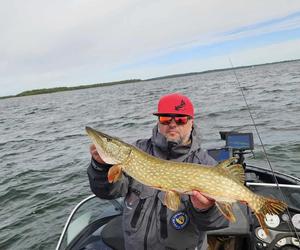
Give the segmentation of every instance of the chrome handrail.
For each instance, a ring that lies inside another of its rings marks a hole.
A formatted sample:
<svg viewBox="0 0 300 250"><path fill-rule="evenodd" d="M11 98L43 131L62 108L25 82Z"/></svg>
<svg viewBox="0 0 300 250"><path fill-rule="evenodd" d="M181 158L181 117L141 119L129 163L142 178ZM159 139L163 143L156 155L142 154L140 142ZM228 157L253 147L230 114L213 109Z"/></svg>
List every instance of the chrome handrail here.
<svg viewBox="0 0 300 250"><path fill-rule="evenodd" d="M94 195L91 195L84 199L76 205L76 207L74 208L69 216L65 225L62 232L57 245L56 248L56 250L60 250L59 249L62 243L63 238L67 230L71 220L76 211L86 202L90 200L96 196L96 195L92 194Z"/></svg>
<svg viewBox="0 0 300 250"><path fill-rule="evenodd" d="M246 182L246 185L249 186L259 186L272 187L276 187L280 186L278 187L293 188L300 189L300 185L292 184L278 184L278 185L275 183L262 183L250 182Z"/></svg>

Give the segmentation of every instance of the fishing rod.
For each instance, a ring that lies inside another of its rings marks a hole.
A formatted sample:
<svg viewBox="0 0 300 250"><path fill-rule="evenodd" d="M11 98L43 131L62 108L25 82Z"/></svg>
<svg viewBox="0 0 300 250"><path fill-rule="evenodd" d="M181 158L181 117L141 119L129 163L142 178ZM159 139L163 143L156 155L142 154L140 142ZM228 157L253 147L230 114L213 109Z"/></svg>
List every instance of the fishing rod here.
<svg viewBox="0 0 300 250"><path fill-rule="evenodd" d="M282 201L283 200L287 205L287 200L284 195L282 191L277 178L274 171L270 160L268 156L263 142L259 132L256 124L245 95L242 87L240 82L238 78L232 62L231 59L232 58L228 58L235 77L236 81L237 82L243 98L247 108L249 115L251 119L257 135L259 139L264 154L267 162L270 168L277 187L280 193ZM286 208L289 219L288 223L287 224L291 232L295 233L296 236L299 242L300 242L300 238L298 233L295 227L291 221L291 215L288 207ZM290 223L292 225L292 229L290 225Z"/></svg>

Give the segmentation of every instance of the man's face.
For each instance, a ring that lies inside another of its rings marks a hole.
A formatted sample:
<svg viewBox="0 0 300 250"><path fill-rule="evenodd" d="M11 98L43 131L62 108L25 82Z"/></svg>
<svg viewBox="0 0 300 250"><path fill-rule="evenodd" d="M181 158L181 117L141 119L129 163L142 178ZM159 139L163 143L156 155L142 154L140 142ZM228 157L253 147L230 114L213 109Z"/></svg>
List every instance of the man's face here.
<svg viewBox="0 0 300 250"><path fill-rule="evenodd" d="M189 142L193 124L193 120L191 117L187 122L186 124L181 125L177 125L174 119L172 119L170 123L166 125L163 124L158 121L158 129L161 134L166 137L167 141L170 141L175 142L179 144L186 144Z"/></svg>

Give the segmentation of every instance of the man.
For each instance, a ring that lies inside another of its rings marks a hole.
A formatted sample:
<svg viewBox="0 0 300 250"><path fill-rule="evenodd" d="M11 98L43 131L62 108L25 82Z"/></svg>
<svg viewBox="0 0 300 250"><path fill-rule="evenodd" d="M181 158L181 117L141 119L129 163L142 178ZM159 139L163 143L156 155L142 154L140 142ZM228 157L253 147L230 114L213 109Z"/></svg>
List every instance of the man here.
<svg viewBox="0 0 300 250"><path fill-rule="evenodd" d="M227 220L220 214L213 201L195 190L192 195L181 195L181 202L179 210L174 212L168 209L164 204L164 192L152 188L144 185L124 174L120 181L112 184L108 183L107 178L108 169L112 166L105 163L97 152L93 144L90 148L92 160L88 170L88 174L90 182L91 190L98 196L105 199L111 199L123 196L125 197L125 204L123 214L123 232L126 249L151 249L155 250L166 249L207 249L206 231L223 228L228 226ZM212 166L216 164L215 160L200 148L200 141L196 127L194 123L194 108L192 103L189 98L183 95L175 93L163 96L159 101L158 105L158 109L155 114L158 118L157 124L154 128L152 137L149 139L138 140L135 145L142 150L156 157L174 161L196 163Z"/></svg>

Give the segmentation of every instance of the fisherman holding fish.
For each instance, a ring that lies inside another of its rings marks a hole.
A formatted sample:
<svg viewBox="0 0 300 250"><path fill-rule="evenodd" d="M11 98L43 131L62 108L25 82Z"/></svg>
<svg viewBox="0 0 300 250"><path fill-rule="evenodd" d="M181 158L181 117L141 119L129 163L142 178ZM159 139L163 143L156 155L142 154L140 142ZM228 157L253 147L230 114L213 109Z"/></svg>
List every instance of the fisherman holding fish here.
<svg viewBox="0 0 300 250"><path fill-rule="evenodd" d="M88 173L91 189L96 196L105 199L113 199L119 197L125 197L125 204L123 214L123 231L125 246L126 249L203 249L207 249L207 242L206 231L223 228L228 226L228 222L215 206L215 201L201 194L200 192L194 191L189 195L186 194L180 195L180 201L177 211L174 211L165 206L165 192L145 185L125 174L124 173L118 181L112 183L108 180L107 176L112 164L107 164L98 153L94 143L90 148L90 152L92 156L91 164L88 168ZM190 99L183 95L177 93L166 95L160 98L157 112L153 114L158 117L157 125L153 128L152 138L139 140L135 144L136 147L149 154L162 159L179 162L198 163L204 165L214 166L218 163L206 153L208 152L201 149L200 144L199 133L194 123L194 108Z"/></svg>

